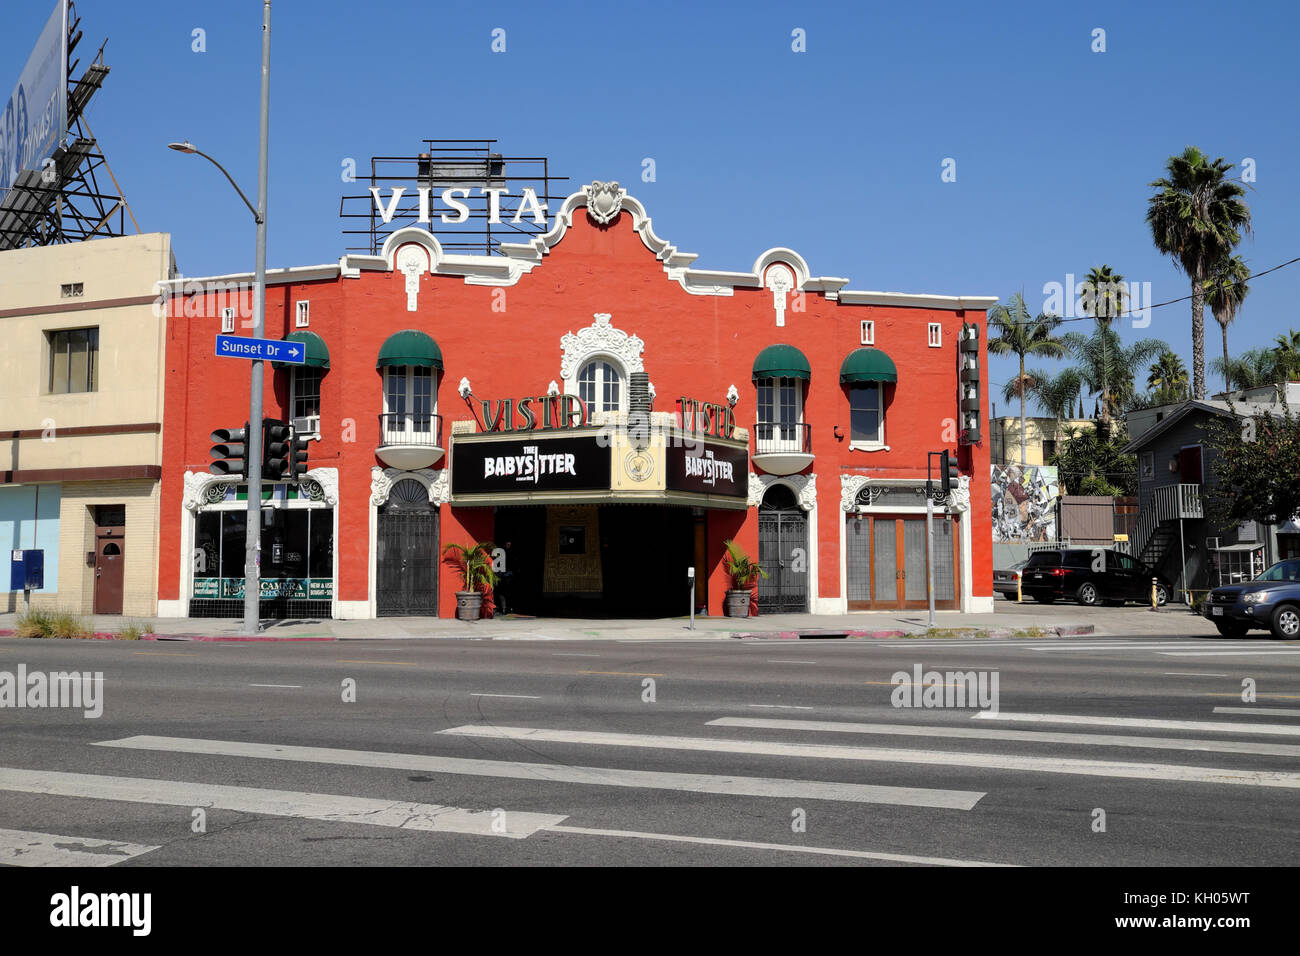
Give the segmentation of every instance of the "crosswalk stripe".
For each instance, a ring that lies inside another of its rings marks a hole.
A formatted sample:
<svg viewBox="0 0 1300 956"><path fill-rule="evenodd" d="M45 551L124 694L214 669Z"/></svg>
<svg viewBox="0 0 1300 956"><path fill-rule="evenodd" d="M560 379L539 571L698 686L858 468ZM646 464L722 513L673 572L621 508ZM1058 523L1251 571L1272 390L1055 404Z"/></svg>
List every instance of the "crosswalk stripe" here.
<svg viewBox="0 0 1300 956"><path fill-rule="evenodd" d="M742 754L970 767L995 770L1026 771L1181 782L1229 784L1300 789L1300 774L1293 773L1077 759L947 751L931 751L705 738L696 738L495 726L467 725L438 732L444 734L528 741L672 750L735 753Z"/></svg>
<svg viewBox="0 0 1300 956"><path fill-rule="evenodd" d="M107 867L156 850L160 847L126 842L0 828L0 864L27 867Z"/></svg>
<svg viewBox="0 0 1300 956"><path fill-rule="evenodd" d="M789 798L971 810L983 796L985 792L814 781L794 779L649 771L423 755L154 736L140 736L97 743L107 747L268 759L527 780L745 796Z"/></svg>
<svg viewBox="0 0 1300 956"><path fill-rule="evenodd" d="M788 844L770 843L646 832L591 828L563 825L546 828L548 832L642 840L674 842L753 849L772 851L836 856L920 865L974 867L1007 867L1015 865L968 860L822 847L807 847Z"/></svg>
<svg viewBox="0 0 1300 956"><path fill-rule="evenodd" d="M1249 714L1256 715L1294 717L1300 717L1300 709L1294 708L1273 708L1217 706L1212 709L1214 713Z"/></svg>
<svg viewBox="0 0 1300 956"><path fill-rule="evenodd" d="M490 811L373 798L163 780L9 768L0 768L0 790L136 803L213 808L239 812L426 831L526 838L541 828L563 822L567 816L516 811L499 816Z"/></svg>
<svg viewBox="0 0 1300 956"><path fill-rule="evenodd" d="M1007 730L997 728L944 726L905 724L879 724L807 720L731 717L707 721L710 726L894 736L920 736L945 738L1001 740L1014 742L1126 747L1141 749L1179 750L1277 756L1300 757L1300 745L1192 739Z"/></svg>
<svg viewBox="0 0 1300 956"><path fill-rule="evenodd" d="M1300 736L1300 726L1277 724L1248 724L1237 722L1225 722L1076 715L1068 715L980 711L972 719L1026 722L1126 727L1149 729L1191 731L1206 733L1228 733L1262 735Z"/></svg>

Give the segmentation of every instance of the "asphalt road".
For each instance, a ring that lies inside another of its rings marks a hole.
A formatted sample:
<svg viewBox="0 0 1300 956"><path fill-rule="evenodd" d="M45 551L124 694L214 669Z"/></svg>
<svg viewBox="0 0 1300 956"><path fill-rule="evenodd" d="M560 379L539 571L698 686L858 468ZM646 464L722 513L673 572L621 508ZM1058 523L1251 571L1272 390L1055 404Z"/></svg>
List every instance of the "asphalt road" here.
<svg viewBox="0 0 1300 956"><path fill-rule="evenodd" d="M1300 837L1300 645L1259 637L1233 642L1198 633L1188 636L998 641L375 641L288 645L0 640L0 672L103 672L103 713L0 706L0 862L150 865L833 865L986 863L1020 865L1295 865ZM893 706L894 674L974 670L997 680L997 708ZM1246 678L1254 682L1255 703L1240 699Z"/></svg>

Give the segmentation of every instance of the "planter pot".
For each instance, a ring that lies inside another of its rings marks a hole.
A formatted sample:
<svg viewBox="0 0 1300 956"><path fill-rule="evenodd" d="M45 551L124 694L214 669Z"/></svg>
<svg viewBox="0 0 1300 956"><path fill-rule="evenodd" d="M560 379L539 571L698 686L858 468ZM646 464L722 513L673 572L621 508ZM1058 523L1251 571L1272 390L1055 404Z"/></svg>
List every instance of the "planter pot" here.
<svg viewBox="0 0 1300 956"><path fill-rule="evenodd" d="M734 590L730 589L725 592L724 611L727 617L749 617L752 592L749 590Z"/></svg>
<svg viewBox="0 0 1300 956"><path fill-rule="evenodd" d="M478 621L481 615L483 597L482 593L474 591L467 592L459 590L456 594L457 603L456 612L457 619L463 621Z"/></svg>

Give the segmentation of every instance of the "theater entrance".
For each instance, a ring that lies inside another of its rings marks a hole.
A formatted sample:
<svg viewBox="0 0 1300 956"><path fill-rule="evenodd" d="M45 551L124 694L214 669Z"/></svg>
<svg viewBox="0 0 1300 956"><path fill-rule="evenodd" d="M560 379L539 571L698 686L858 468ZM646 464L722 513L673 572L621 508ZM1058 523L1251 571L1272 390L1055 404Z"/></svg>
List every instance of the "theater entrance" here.
<svg viewBox="0 0 1300 956"><path fill-rule="evenodd" d="M687 571L696 559L696 521L689 507L651 504L617 505L502 506L495 509L494 543L504 555L504 570L496 590L504 612L546 617L651 618L683 616L689 611L689 581Z"/></svg>

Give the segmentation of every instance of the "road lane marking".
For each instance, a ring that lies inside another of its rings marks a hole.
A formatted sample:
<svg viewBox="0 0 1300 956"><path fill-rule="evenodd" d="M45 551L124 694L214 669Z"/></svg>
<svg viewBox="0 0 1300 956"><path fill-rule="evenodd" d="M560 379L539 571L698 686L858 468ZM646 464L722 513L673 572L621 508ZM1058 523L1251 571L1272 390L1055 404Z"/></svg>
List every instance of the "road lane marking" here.
<svg viewBox="0 0 1300 956"><path fill-rule="evenodd" d="M803 799L971 810L986 793L982 792L814 781L794 779L666 772L365 751L156 736L139 736L96 743L106 747L264 759L524 780L536 783L569 783L729 795Z"/></svg>
<svg viewBox="0 0 1300 956"><path fill-rule="evenodd" d="M357 660L339 659L335 663L365 664L374 664L392 666L419 666L416 662L385 661L381 660Z"/></svg>
<svg viewBox="0 0 1300 956"><path fill-rule="evenodd" d="M869 723L736 717L726 717L708 721L709 726L893 736L914 736L961 739L1001 740L1014 742L1127 747L1141 749L1178 750L1300 757L1300 745L1192 739L1027 731L980 727L903 724L873 724Z"/></svg>
<svg viewBox="0 0 1300 956"><path fill-rule="evenodd" d="M815 709L811 706L791 705L763 704L750 704L746 705L752 708L769 709L785 709L808 710Z"/></svg>
<svg viewBox="0 0 1300 956"><path fill-rule="evenodd" d="M562 652L554 652L552 656L574 657L595 658L603 656L599 654L576 653Z"/></svg>
<svg viewBox="0 0 1300 956"><path fill-rule="evenodd" d="M606 672L585 670L579 672L579 674L586 675L617 676L657 677L662 677L666 675L659 673L621 672Z"/></svg>
<svg viewBox="0 0 1300 956"><path fill-rule="evenodd" d="M1291 656L1300 655L1300 648L1292 649L1282 649L1239 650L1190 650L1162 651L1163 656L1190 657L1229 656Z"/></svg>
<svg viewBox="0 0 1300 956"><path fill-rule="evenodd" d="M174 656L178 657L197 656L193 654L182 652L148 652L136 651L132 654L139 656Z"/></svg>
<svg viewBox="0 0 1300 956"><path fill-rule="evenodd" d="M429 804L331 794L290 791L165 780L5 768L0 768L0 790L137 803L218 809L257 814L426 831L526 838L541 828L563 822L567 816L513 811L503 816L488 810L473 810Z"/></svg>
<svg viewBox="0 0 1300 956"><path fill-rule="evenodd" d="M801 664L817 664L817 661L790 660L776 659L768 659L767 663Z"/></svg>
<svg viewBox="0 0 1300 956"><path fill-rule="evenodd" d="M481 697L501 698L524 699L534 699L532 700L542 699L538 696L528 695L500 694L486 693L472 693L468 696Z"/></svg>
<svg viewBox="0 0 1300 956"><path fill-rule="evenodd" d="M303 685L268 684L258 683L251 683L247 686L253 687L270 688L301 689Z"/></svg>
<svg viewBox="0 0 1300 956"><path fill-rule="evenodd" d="M1226 678L1232 675L1217 673L1191 672L1165 672L1165 676L1180 676L1209 677Z"/></svg>
<svg viewBox="0 0 1300 956"><path fill-rule="evenodd" d="M1081 715L1062 715L981 711L973 715L973 719L1126 727L1149 729L1195 731L1206 733L1227 733L1300 736L1300 726L1291 726L1279 724L1248 724L1224 722L1095 716Z"/></svg>
<svg viewBox="0 0 1300 956"><path fill-rule="evenodd" d="M805 847L787 844L770 843L646 832L580 827L561 824L545 828L549 832L608 837L623 839L636 839L731 847L757 850L835 856L934 866L1008 867L1015 865L989 862L821 847Z"/></svg>
<svg viewBox="0 0 1300 956"><path fill-rule="evenodd" d="M1300 789L1300 773L1262 771L1066 758L905 749L877 748L709 738L695 738L498 726L470 725L442 730L440 734L539 742L771 756L969 767L994 770L1039 772L1175 782L1229 784Z"/></svg>
<svg viewBox="0 0 1300 956"><path fill-rule="evenodd" d="M1269 708L1247 707L1233 707L1217 706L1212 709L1214 713L1249 714L1271 716L1300 717L1300 709L1292 708Z"/></svg>
<svg viewBox="0 0 1300 956"><path fill-rule="evenodd" d="M1270 693L1257 693L1256 696L1260 698L1287 699L1289 700L1300 699L1300 695L1294 695ZM1235 698L1240 699L1242 693L1238 692L1225 693L1221 692L1210 692L1203 695L1205 696L1218 697L1218 696Z"/></svg>
<svg viewBox="0 0 1300 956"><path fill-rule="evenodd" d="M0 864L24 867L107 867L158 849L160 847L126 842L0 828Z"/></svg>

